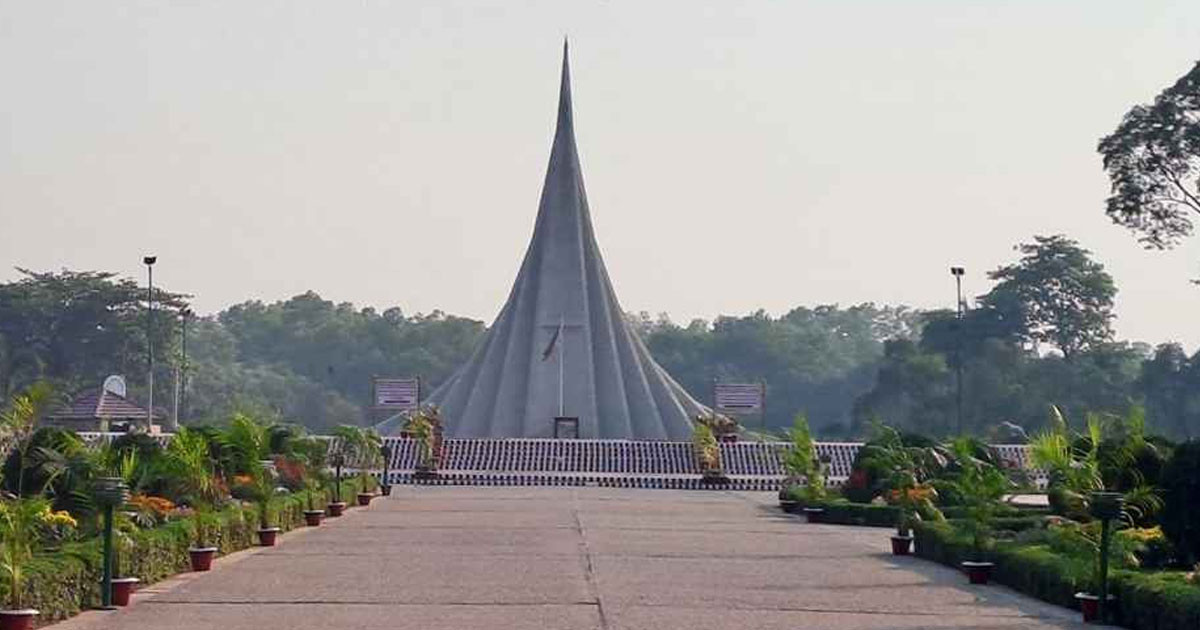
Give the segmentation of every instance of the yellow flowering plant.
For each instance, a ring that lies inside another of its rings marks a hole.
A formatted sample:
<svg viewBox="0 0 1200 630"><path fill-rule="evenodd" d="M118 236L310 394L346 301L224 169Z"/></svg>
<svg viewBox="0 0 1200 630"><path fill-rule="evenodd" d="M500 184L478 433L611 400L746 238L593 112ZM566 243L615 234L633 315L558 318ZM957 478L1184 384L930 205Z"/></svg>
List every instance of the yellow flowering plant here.
<svg viewBox="0 0 1200 630"><path fill-rule="evenodd" d="M52 511L49 502L42 498L18 498L0 502L0 575L9 588L9 608L16 611L22 608L24 585L24 568L33 556L33 551L44 535L55 530L74 529L78 523L66 511Z"/></svg>

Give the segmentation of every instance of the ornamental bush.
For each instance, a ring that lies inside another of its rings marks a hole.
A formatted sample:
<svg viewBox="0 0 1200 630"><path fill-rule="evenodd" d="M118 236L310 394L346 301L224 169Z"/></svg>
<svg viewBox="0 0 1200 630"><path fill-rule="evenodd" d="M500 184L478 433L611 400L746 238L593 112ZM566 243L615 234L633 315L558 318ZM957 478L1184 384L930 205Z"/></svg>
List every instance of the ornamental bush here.
<svg viewBox="0 0 1200 630"><path fill-rule="evenodd" d="M1164 505L1160 518L1163 532L1174 545L1180 560L1188 566L1200 561L1200 441L1189 441L1177 446L1172 457L1163 470L1161 483Z"/></svg>

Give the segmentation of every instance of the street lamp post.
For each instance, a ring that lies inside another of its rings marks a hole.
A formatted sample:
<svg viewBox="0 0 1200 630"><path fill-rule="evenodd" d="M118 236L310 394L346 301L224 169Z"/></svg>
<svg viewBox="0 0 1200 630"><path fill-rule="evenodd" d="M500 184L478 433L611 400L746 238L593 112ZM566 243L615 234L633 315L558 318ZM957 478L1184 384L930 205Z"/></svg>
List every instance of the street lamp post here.
<svg viewBox="0 0 1200 630"><path fill-rule="evenodd" d="M957 293L956 310L956 323L957 333L955 357L956 369L956 399L957 421L957 433L964 436L963 410L963 362L962 351L964 306L962 296L962 278L965 272L964 267L952 266L950 271L956 282Z"/></svg>
<svg viewBox="0 0 1200 630"><path fill-rule="evenodd" d="M188 321L194 313L188 308L184 308L181 313L182 319L182 350L181 373L181 399L180 408L182 417L187 418L187 383L189 367L187 353L187 329Z"/></svg>
<svg viewBox="0 0 1200 630"><path fill-rule="evenodd" d="M147 298L148 302L147 321L147 353L148 371L147 422L146 431L150 432L153 427L154 387L153 325L154 302L153 297L153 266L157 261L157 256L145 256L142 262L146 265L148 276L148 283Z"/></svg>

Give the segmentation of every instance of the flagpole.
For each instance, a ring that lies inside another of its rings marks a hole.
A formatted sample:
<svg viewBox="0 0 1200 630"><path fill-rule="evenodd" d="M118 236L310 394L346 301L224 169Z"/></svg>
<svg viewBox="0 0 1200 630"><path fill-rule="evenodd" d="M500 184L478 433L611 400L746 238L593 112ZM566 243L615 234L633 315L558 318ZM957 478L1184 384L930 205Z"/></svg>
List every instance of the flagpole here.
<svg viewBox="0 0 1200 630"><path fill-rule="evenodd" d="M565 353L565 339L563 338L564 326L564 318L560 312L560 324L558 333L559 351L559 417L564 417L564 375Z"/></svg>

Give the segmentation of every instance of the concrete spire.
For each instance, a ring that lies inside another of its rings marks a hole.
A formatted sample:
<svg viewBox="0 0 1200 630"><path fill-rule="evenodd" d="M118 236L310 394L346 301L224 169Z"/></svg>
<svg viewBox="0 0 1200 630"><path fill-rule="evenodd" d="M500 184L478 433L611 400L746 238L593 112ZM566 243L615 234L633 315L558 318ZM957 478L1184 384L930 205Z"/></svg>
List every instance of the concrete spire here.
<svg viewBox="0 0 1200 630"><path fill-rule="evenodd" d="M687 440L691 432L690 418L704 409L654 361L638 336L627 324L601 257L592 226L574 134L567 44L565 40L557 123L533 236L506 304L467 363L435 391L426 401L441 406L449 437L551 437L554 417L561 415L578 417L580 438ZM395 431L393 422L380 427Z"/></svg>

